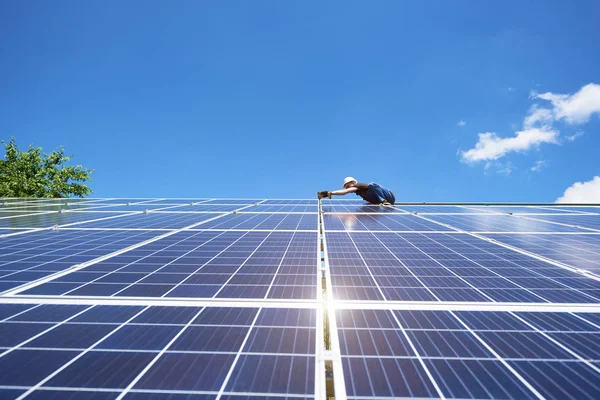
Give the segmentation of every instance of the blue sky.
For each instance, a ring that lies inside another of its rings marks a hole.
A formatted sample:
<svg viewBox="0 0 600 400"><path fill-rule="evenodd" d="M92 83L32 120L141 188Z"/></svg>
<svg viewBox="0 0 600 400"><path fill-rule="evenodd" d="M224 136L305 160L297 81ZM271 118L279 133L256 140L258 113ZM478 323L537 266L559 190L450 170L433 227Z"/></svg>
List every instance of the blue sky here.
<svg viewBox="0 0 600 400"><path fill-rule="evenodd" d="M63 144L76 162L96 170L92 184L95 197L313 197L317 190L340 188L344 176L353 175L360 181L375 181L394 190L399 201L553 201L575 182L590 182L589 193L600 193L590 185L600 172L598 154L600 147L600 88L585 85L600 84L599 1L544 1L484 2L472 1L292 2L270 1L234 2L197 2L112 1L0 2L0 139L15 137L22 148L32 143L49 151Z"/></svg>

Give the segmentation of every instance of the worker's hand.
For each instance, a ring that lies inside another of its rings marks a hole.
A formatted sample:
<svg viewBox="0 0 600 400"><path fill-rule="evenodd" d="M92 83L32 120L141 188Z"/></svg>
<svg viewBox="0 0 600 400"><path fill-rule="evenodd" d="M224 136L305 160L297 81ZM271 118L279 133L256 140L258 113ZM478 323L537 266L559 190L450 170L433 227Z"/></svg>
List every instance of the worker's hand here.
<svg viewBox="0 0 600 400"><path fill-rule="evenodd" d="M327 198L331 198L331 192L327 191L322 191L318 193L318 197L319 199L327 197Z"/></svg>

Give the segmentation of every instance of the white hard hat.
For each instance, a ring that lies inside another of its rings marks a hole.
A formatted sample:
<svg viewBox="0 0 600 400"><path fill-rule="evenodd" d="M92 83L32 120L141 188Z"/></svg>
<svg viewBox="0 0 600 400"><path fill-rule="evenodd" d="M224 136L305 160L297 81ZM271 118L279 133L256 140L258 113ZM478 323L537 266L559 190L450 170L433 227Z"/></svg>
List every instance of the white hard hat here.
<svg viewBox="0 0 600 400"><path fill-rule="evenodd" d="M351 182L355 182L356 184L357 180L356 179L350 176L349 176L344 179L343 187L344 186L348 183Z"/></svg>

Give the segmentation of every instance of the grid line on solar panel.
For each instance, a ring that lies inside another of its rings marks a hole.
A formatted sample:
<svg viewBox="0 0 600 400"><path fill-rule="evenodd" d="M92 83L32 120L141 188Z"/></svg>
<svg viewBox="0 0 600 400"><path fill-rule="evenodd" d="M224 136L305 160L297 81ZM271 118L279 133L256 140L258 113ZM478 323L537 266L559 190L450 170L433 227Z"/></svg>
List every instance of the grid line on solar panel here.
<svg viewBox="0 0 600 400"><path fill-rule="evenodd" d="M411 231L448 231L454 229L443 225L411 214L349 214L323 214L323 221L324 227L328 232L335 231L396 231L400 232Z"/></svg>
<svg viewBox="0 0 600 400"><path fill-rule="evenodd" d="M436 223L449 226L463 231L480 233L485 232L517 232L521 231L526 232L581 232L582 230L573 226L553 223L521 216L515 216L496 214L491 213L487 215L445 215L441 214L424 216L418 214L417 217Z"/></svg>
<svg viewBox="0 0 600 400"><path fill-rule="evenodd" d="M484 235L489 238L521 249L555 261L563 263L571 267L596 272L600 271L600 235L592 233L588 234L568 235L553 234L547 235L524 234L520 235L488 234Z"/></svg>
<svg viewBox="0 0 600 400"><path fill-rule="evenodd" d="M205 222L200 229L223 229L228 230L232 229L249 230L261 229L268 230L311 230L316 231L318 214L309 214L305 213L299 214L263 214L243 213L227 214L217 220Z"/></svg>
<svg viewBox="0 0 600 400"><path fill-rule="evenodd" d="M524 217L528 219L560 225L577 227L577 228L591 231L600 232L600 215L568 214L570 215L548 215L532 217Z"/></svg>
<svg viewBox="0 0 600 400"><path fill-rule="evenodd" d="M143 241L156 236L154 233L140 231L131 233L121 232L109 232L39 231L22 236L5 238L0 246L0 289L4 291L69 268L73 265L96 258Z"/></svg>
<svg viewBox="0 0 600 400"><path fill-rule="evenodd" d="M342 338L342 353L345 363L350 397L361 396L406 396L431 395L433 388L426 389L428 385L427 378L438 382L444 397L469 398L527 397L541 390L545 385L534 379L527 379L514 368L515 363L538 365L548 362L564 362L580 366L598 377L598 369L589 358L583 357L569 346L575 342L581 352L598 354L590 349L599 347L592 340L572 341L568 344L560 342L566 338L585 338L598 332L597 326L576 320L570 313L525 313L521 314L477 311L473 312L405 311L358 311L348 310L335 313ZM431 368L432 376L427 375L414 364L408 364L409 360L418 360L419 356ZM543 330L534 325L534 321L550 322L549 330ZM408 382L400 378L408 370L412 370L413 380ZM369 360L385 361L386 368L382 370ZM370 385L368 376L381 375L386 379L374 379ZM600 392L600 384L596 383L586 387ZM559 336L567 328L570 336ZM360 360L371 368L360 368ZM487 377L472 382L473 376ZM502 386L496 378L505 376ZM395 365L405 366L400 373ZM575 393L580 393L582 388L575 386ZM390 384L399 380L404 384Z"/></svg>
<svg viewBox="0 0 600 400"><path fill-rule="evenodd" d="M185 231L100 261L28 289L23 294L74 296L92 295L97 296L128 296L220 298L224 297L273 298L289 298L308 299L317 296L317 270L316 266L317 242L316 233L278 232L259 233L248 231L242 233L203 231ZM239 253L242 257L235 257Z"/></svg>
<svg viewBox="0 0 600 400"><path fill-rule="evenodd" d="M85 227L102 227L109 228L113 227L130 228L136 228L143 227L147 228L158 227L165 229L175 229L182 228L193 223L199 222L203 219L207 220L216 216L221 216L222 214L201 213L187 214L180 214L176 217L172 214L162 214L158 211L149 210L148 212L134 211L130 212L72 211L68 210L64 212L28 216L29 221L18 220L12 224L14 228L48 228L52 226L66 227L83 225ZM241 205L233 211L240 211L251 206L248 205ZM0 220L0 227L7 221ZM167 208L178 207L178 206L167 207Z"/></svg>
<svg viewBox="0 0 600 400"><path fill-rule="evenodd" d="M510 213L518 215L539 214L554 214L563 215L570 213L561 209L555 208L547 208L532 206L487 206L483 207L479 206L463 206L467 209L479 212L483 212L505 214L510 214Z"/></svg>
<svg viewBox="0 0 600 400"><path fill-rule="evenodd" d="M352 300L463 301L538 302L542 301L562 303L598 302L599 281L572 271L499 246L493 243L465 234L435 235L390 233L386 234L328 232L328 256L336 298Z"/></svg>
<svg viewBox="0 0 600 400"><path fill-rule="evenodd" d="M153 238L147 240L102 256L93 260L89 260L77 265L76 269L80 270L88 266L119 255L125 253L134 249L168 237L188 228L192 228L200 223L196 222L195 224L189 225L182 229L170 231L158 236L154 236ZM66 272L58 272L46 277L41 278L29 284L26 284L16 289L10 291L11 294L15 294L25 290L39 286L41 284L47 283L51 281L64 275ZM65 274L71 273L75 268L70 269Z"/></svg>
<svg viewBox="0 0 600 400"><path fill-rule="evenodd" d="M313 397L317 383L315 379L318 367L318 344L314 330L320 314L316 309L280 309L209 307L182 307L178 308L152 307L96 306L85 310L80 306L39 306L37 310L19 310L18 321L3 323L0 327L20 325L19 335L9 357L0 359L0 370L6 371L6 365L18 365L17 369L0 378L1 387L7 387L7 381L31 394L36 390L105 390L122 396L128 392L155 393L174 393L181 391L205 392L210 394L245 392L249 395L281 395ZM22 327L41 325L41 321L53 328L42 334ZM37 367L24 374L24 357L38 363ZM156 325L135 325L136 321L150 322ZM253 379L261 376L276 377L268 380ZM279 372L285 370L285 380ZM28 344L20 347L19 342Z"/></svg>

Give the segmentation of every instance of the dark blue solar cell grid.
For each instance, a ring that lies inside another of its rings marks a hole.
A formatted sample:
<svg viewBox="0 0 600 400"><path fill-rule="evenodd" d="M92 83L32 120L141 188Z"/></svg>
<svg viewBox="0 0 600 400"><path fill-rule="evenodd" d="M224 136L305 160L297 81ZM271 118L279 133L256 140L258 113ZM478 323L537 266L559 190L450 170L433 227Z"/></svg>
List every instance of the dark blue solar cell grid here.
<svg viewBox="0 0 600 400"><path fill-rule="evenodd" d="M139 243L156 236L156 232L140 231L127 232L117 231L90 231L61 230L57 231L42 231L5 238L0 243L0 290L8 290L73 266L130 246Z"/></svg>
<svg viewBox="0 0 600 400"><path fill-rule="evenodd" d="M557 208L556 209L578 213L587 213L600 214L600 207L572 207L563 205L559 205L555 207Z"/></svg>
<svg viewBox="0 0 600 400"><path fill-rule="evenodd" d="M393 213L404 213L404 211L396 208L380 206L376 205L352 205L323 205L321 210L325 213Z"/></svg>
<svg viewBox="0 0 600 400"><path fill-rule="evenodd" d="M368 205L370 204L359 198L354 198L354 196L347 196L343 198L322 199L322 201L321 199L323 205Z"/></svg>
<svg viewBox="0 0 600 400"><path fill-rule="evenodd" d="M110 228L133 229L179 229L194 224L214 218L219 216L219 214L211 213L198 213L150 212L146 214L142 213L117 218L85 223L77 226L81 228L99 228L103 229Z"/></svg>
<svg viewBox="0 0 600 400"><path fill-rule="evenodd" d="M577 268L595 271L600 270L600 235L594 234L588 235L584 235L534 234L504 235L500 234L487 234L486 236L501 242L542 256Z"/></svg>
<svg viewBox="0 0 600 400"><path fill-rule="evenodd" d="M244 232L184 231L89 266L80 271L74 272L27 290L23 294L81 296L154 297L242 298L316 299L317 294L317 234L306 232Z"/></svg>
<svg viewBox="0 0 600 400"><path fill-rule="evenodd" d="M88 204L86 205L77 205L77 210L81 211L90 212L104 212L108 211L127 212L136 212L148 210L156 210L166 208L169 210L174 206L170 206L159 204L142 204L118 205L96 204ZM175 210L179 208L174 208Z"/></svg>
<svg viewBox="0 0 600 400"><path fill-rule="evenodd" d="M325 214L323 217L325 229L328 231L342 230L353 231L451 231L452 229L417 217L413 215L394 214L390 215L373 214L369 215L361 214Z"/></svg>
<svg viewBox="0 0 600 400"><path fill-rule="evenodd" d="M472 232L582 232L582 230L571 226L560 225L513 216L505 215L493 215L432 215L427 218L447 224L459 229ZM542 217L546 219L550 217Z"/></svg>
<svg viewBox="0 0 600 400"><path fill-rule="evenodd" d="M233 205L240 205L240 207L242 207L248 205L252 205L258 203L263 204L264 202L261 203L262 199L214 199L207 201L203 201L203 204L210 204Z"/></svg>
<svg viewBox="0 0 600 400"><path fill-rule="evenodd" d="M7 219L11 218L9 217L14 217L28 215L38 215L45 212L49 211L58 211L58 207L56 210L52 210L52 205L49 210L43 209L37 208L37 207L29 209L13 209L13 211L0 211L0 218Z"/></svg>
<svg viewBox="0 0 600 400"><path fill-rule="evenodd" d="M250 207L243 210L245 212L280 212L278 213L287 212L318 213L318 205L306 204L282 205L270 205L259 204L259 205Z"/></svg>
<svg viewBox="0 0 600 400"><path fill-rule="evenodd" d="M316 337L316 309L255 309L219 307L152 307L104 306L30 306L30 311L26 311L27 306L1 305L0 314L14 316L0 323L0 332L6 332L10 337L1 336L0 347L11 350L0 356L0 386L18 386L23 392L39 385L37 397L59 388L67 394L69 390L100 391L117 395L135 380L132 390L144 392L160 391L164 394L183 390L217 392L224 386L226 394L243 391L248 394L297 395L314 396L314 386Z"/></svg>
<svg viewBox="0 0 600 400"><path fill-rule="evenodd" d="M243 205L229 205L207 204L196 204L194 205L188 205L168 206L168 208L165 208L161 211L168 212L229 212L240 209L247 206Z"/></svg>
<svg viewBox="0 0 600 400"><path fill-rule="evenodd" d="M471 210L471 212L490 212L508 214L508 213L519 214L554 214L552 213L565 214L569 212L558 208L546 208L531 206L465 206L465 208Z"/></svg>
<svg viewBox="0 0 600 400"><path fill-rule="evenodd" d="M63 225L92 220L102 218L127 215L127 213L109 212L76 212L70 211L61 213L56 212L32 215L19 217L0 219L0 227L7 228L38 228L51 227L55 225Z"/></svg>
<svg viewBox="0 0 600 400"><path fill-rule="evenodd" d="M462 312L432 311L338 310L336 316L347 394L351 397L365 396L406 397L439 397L432 382L439 387L443 396L454 398L531 398L533 393L498 357L525 374L528 384L548 397L563 398L565 388L572 388L572 393L592 395L596 397L600 389L600 374L576 356L580 355L593 362L597 361L597 346L594 340L598 332L594 326L567 313L520 313L516 316L506 312ZM567 383L563 377L559 379L560 385L550 384L542 371L543 366L558 369L561 363L570 366L564 370L571 380ZM563 328L571 329L567 335ZM427 376L426 367L432 378Z"/></svg>
<svg viewBox="0 0 600 400"><path fill-rule="evenodd" d="M260 203L260 204L269 205L318 205L318 200L316 199L270 199Z"/></svg>
<svg viewBox="0 0 600 400"><path fill-rule="evenodd" d="M329 265L334 297L341 300L447 301L506 302L594 303L599 301L600 282L565 269L466 234L434 234L348 233L328 232L327 239Z"/></svg>
<svg viewBox="0 0 600 400"><path fill-rule="evenodd" d="M204 223L198 228L205 229L227 229L250 230L254 229L265 230L317 230L318 214L265 214L239 213L237 214L230 214L215 220Z"/></svg>
<svg viewBox="0 0 600 400"><path fill-rule="evenodd" d="M600 215L584 215L567 214L563 215L555 215L541 216L535 217L546 221L553 222L588 228L600 231ZM559 229L554 229L557 231Z"/></svg>
<svg viewBox="0 0 600 400"><path fill-rule="evenodd" d="M394 208L402 210L413 213L415 212L419 214L424 213L462 213L475 213L480 212L484 213L486 211L475 211L471 209L459 206L432 206L410 205L396 205Z"/></svg>

